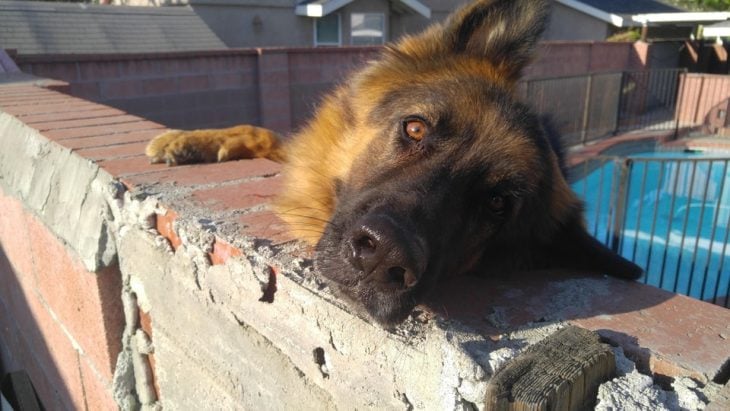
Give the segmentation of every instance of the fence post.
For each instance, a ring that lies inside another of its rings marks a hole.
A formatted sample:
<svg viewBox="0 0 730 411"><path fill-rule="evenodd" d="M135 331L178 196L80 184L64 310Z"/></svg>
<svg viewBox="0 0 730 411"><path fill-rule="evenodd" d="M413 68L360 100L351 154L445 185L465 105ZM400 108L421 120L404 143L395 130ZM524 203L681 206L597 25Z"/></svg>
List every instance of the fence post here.
<svg viewBox="0 0 730 411"><path fill-rule="evenodd" d="M620 131L621 113L623 107L624 93L624 84L626 76L626 72L622 70L621 75L619 90L619 97L617 103L617 107L614 125L613 135L617 135Z"/></svg>
<svg viewBox="0 0 730 411"><path fill-rule="evenodd" d="M585 145L587 140L588 128L590 117L590 109L592 93L593 73L588 76L585 95L584 104L584 109L582 121L581 134L581 144Z"/></svg>
<svg viewBox="0 0 730 411"><path fill-rule="evenodd" d="M615 159L614 163L618 170L617 192L614 205L615 209L614 214L611 242L611 249L618 254L625 226L628 203L629 186L630 182L629 180L633 163L633 160L629 158L623 159Z"/></svg>
<svg viewBox="0 0 730 411"><path fill-rule="evenodd" d="M679 71L677 75L678 89L676 94L675 111L675 123L673 140L677 140L678 136L680 117L682 114L684 105L684 101L686 98L685 90L687 83L687 75L688 71L685 67Z"/></svg>

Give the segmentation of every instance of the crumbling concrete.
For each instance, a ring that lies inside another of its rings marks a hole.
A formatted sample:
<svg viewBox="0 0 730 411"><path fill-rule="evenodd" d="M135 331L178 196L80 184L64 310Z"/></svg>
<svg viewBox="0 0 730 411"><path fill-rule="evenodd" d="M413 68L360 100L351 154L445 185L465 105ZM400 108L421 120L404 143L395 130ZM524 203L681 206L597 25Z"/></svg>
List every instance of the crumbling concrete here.
<svg viewBox="0 0 730 411"><path fill-rule="evenodd" d="M719 386L711 382L703 385L696 381L686 377L678 377L671 384L671 390L666 390L654 382L651 377L640 373L637 369L635 363L626 357L621 347L614 347L617 369L617 377L610 381L600 385L595 411L624 410L655 410L678 411L703 410L719 390Z"/></svg>
<svg viewBox="0 0 730 411"><path fill-rule="evenodd" d="M14 117L0 111L0 167L0 184L5 192L18 198L45 223L47 227L77 253L89 272L95 272L114 263L116 256L116 246L113 229L109 225L113 218L107 199L120 196L121 185L108 174L100 171L98 165L89 160L73 154L70 149L61 146L49 140Z"/></svg>

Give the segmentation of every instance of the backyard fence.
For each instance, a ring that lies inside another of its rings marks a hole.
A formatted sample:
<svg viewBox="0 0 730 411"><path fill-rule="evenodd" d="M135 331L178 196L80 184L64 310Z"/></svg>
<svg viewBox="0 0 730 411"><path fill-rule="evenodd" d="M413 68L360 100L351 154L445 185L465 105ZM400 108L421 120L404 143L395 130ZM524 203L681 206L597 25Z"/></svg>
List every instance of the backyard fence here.
<svg viewBox="0 0 730 411"><path fill-rule="evenodd" d="M688 119L680 125L678 113L686 111L679 109L682 104L691 104L696 102L683 97L682 87L697 87L694 81L683 81L688 73L683 69L659 69L655 70L629 71L610 73L598 73L575 76L524 80L518 87L518 94L539 113L548 114L561 133L565 145L569 146L597 141L618 133L641 129L660 130L675 130L680 126L695 125L698 121ZM690 95L699 99L698 92Z"/></svg>
<svg viewBox="0 0 730 411"><path fill-rule="evenodd" d="M618 253L640 265L645 271L642 282L730 308L730 264L728 260L730 227L730 157L692 158L692 153L662 152L631 157L601 157L584 162L574 170L572 188L585 200L588 229L597 238Z"/></svg>

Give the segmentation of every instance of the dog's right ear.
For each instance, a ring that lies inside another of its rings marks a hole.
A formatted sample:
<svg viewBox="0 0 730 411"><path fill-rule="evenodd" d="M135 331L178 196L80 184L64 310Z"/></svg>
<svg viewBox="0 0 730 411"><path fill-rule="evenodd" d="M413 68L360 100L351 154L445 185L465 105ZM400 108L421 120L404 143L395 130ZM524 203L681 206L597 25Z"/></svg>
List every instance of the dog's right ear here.
<svg viewBox="0 0 730 411"><path fill-rule="evenodd" d="M548 0L480 0L460 9L450 16L443 24L434 27L419 36L404 40L397 48L407 54L431 57L426 54L465 54L490 62L497 70L501 78L512 83L519 78L521 70L528 64L532 57L534 47L546 25L550 9Z"/></svg>

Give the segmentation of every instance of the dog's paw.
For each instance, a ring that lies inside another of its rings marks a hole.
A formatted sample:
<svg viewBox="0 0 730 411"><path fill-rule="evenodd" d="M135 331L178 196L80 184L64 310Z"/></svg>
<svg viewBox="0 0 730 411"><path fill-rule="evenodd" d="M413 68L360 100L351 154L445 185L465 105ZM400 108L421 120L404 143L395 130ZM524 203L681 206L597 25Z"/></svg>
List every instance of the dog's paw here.
<svg viewBox="0 0 730 411"><path fill-rule="evenodd" d="M218 160L218 152L220 148L220 140L211 138L207 133L202 133L198 130L192 131L170 130L153 138L147 146L145 152L149 158L151 163L165 163L168 165L186 164L204 162L214 162Z"/></svg>

